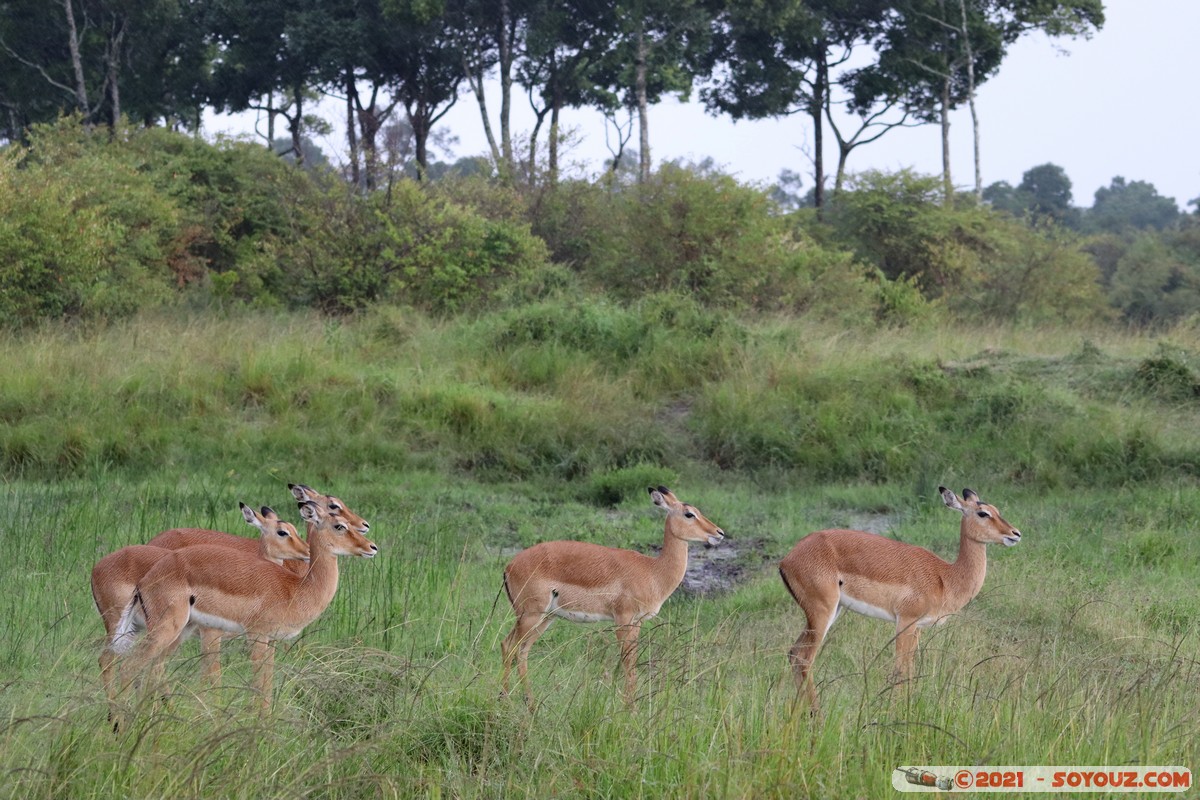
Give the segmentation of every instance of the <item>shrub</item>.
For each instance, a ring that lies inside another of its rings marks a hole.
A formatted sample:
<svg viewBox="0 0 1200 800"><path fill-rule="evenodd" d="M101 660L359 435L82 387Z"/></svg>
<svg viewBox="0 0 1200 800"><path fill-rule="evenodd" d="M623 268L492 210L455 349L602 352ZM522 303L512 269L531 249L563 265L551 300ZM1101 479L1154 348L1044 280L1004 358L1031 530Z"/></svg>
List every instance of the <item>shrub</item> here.
<svg viewBox="0 0 1200 800"><path fill-rule="evenodd" d="M295 276L294 299L330 311L352 311L379 299L399 300L440 314L488 305L498 296L507 282L528 277L547 262L545 246L530 233L525 223L489 220L452 201L426 192L419 184L404 179L391 188L391 192L358 199L339 186L329 187L305 234L281 250L278 259L284 270Z"/></svg>
<svg viewBox="0 0 1200 800"><path fill-rule="evenodd" d="M580 500L602 507L614 507L636 496L644 496L648 487L663 485L671 486L678 482L678 474L671 469L645 463L621 468L607 470L593 474L580 487L578 495Z"/></svg>
<svg viewBox="0 0 1200 800"><path fill-rule="evenodd" d="M161 303L170 297L171 276L166 266L178 252L178 209L161 197L147 177L113 156L113 151L92 146L86 137L67 126L57 129L36 128L30 150L9 152L0 159L0 279L0 324L27 324L44 317L104 318L127 315L138 308Z"/></svg>

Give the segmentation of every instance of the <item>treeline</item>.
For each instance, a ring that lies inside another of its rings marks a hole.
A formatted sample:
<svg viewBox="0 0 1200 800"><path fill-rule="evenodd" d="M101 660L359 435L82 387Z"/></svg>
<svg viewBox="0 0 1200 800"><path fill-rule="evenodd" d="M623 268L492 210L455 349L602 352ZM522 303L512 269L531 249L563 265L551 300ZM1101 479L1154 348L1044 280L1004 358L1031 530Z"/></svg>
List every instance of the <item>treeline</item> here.
<svg viewBox="0 0 1200 800"><path fill-rule="evenodd" d="M284 138L297 161L306 158L305 136L327 124L311 115L319 97L336 98L345 109L349 178L369 190L398 149L391 140L398 124L412 133L404 146L420 178L429 167L428 148L436 123L455 102L477 102L493 168L505 182L538 171L542 156L549 182L558 175L559 113L566 108L596 107L610 120L614 168L627 156L637 158L640 179L648 180L652 163L647 108L665 96L698 93L711 111L739 119L803 114L813 125L815 205L824 206L823 142L830 136L839 154L833 188L841 188L849 154L897 125L940 121L948 149L948 111L974 103L977 86L998 72L1010 44L1033 30L1055 37L1089 35L1104 23L1102 0L795 0L751 5L720 0L164 0L3 0L0 4L0 133L11 141L23 141L31 125L76 112L88 124L118 125L123 116L144 125L198 130L204 110L262 112L265 139ZM512 129L512 108L528 100L537 122L524 137ZM853 130L831 111L846 107L859 117ZM949 203L953 190L947 152L942 199ZM485 81L499 88L499 109L488 107ZM975 193L981 192L977 151Z"/></svg>
<svg viewBox="0 0 1200 800"><path fill-rule="evenodd" d="M1125 226L1086 234L1034 212L1002 211L964 196L945 206L938 177L874 172L852 175L821 219L811 207L787 211L771 190L743 184L705 166L665 164L644 181L566 179L533 187L484 176L446 178L424 184L402 178L365 195L332 172L302 170L253 144L229 141L214 143L160 128L97 129L69 120L30 129L29 142L0 152L0 324L19 327L55 319L104 320L170 304L308 307L339 315L382 302L409 305L436 315L516 306L547 298L607 298L623 303L662 293L684 294L704 308L805 315L902 326L947 317L1010 322L1172 321L1200 310L1200 218L1177 214L1164 228Z"/></svg>

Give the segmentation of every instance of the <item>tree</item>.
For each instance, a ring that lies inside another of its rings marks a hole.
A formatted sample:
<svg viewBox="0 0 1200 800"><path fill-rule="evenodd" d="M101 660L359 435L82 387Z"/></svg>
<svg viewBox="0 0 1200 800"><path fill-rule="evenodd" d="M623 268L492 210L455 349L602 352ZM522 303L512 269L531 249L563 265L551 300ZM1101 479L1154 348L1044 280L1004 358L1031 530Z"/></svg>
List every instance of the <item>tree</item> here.
<svg viewBox="0 0 1200 800"><path fill-rule="evenodd" d="M1127 182L1122 176L1113 177L1109 187L1101 187L1095 192L1093 208L1084 216L1089 228L1114 232L1119 232L1126 229L1148 229L1164 230L1178 220L1180 213L1174 199L1160 196L1152 184L1142 181Z"/></svg>
<svg viewBox="0 0 1200 800"><path fill-rule="evenodd" d="M616 25L616 35L599 62L587 74L595 89L585 94L591 102L614 119L618 109L628 109L637 115L639 140L639 182L649 179L652 160L650 148L648 108L669 93L684 99L689 96L695 77L703 71L702 63L708 55L711 32L711 18L707 9L699 0L617 0L612 12Z"/></svg>
<svg viewBox="0 0 1200 800"><path fill-rule="evenodd" d="M977 86L997 72L1010 44L1029 31L1039 30L1050 36L1087 36L1104 24L1102 0L899 0L878 26L873 38L880 55L870 82L884 96L903 99L906 108L922 121L939 121L942 131L943 173L943 203L950 204L953 194L949 139L949 112L966 101L971 107L974 132L976 169L975 196L982 197L978 120L973 107Z"/></svg>
<svg viewBox="0 0 1200 800"><path fill-rule="evenodd" d="M309 120L304 113L305 103L313 97L313 89L328 77L329 40L325 36L335 25L336 8L315 0L213 0L210 22L216 50L213 80L213 104L236 112L254 108L268 114L267 142L274 138L274 116L281 116L287 121L292 143L291 151L302 164L304 129ZM285 98L284 103L276 106L276 94Z"/></svg>
<svg viewBox="0 0 1200 800"><path fill-rule="evenodd" d="M208 65L197 6L182 0L6 0L0 3L0 51L7 55L0 70L0 102L8 111L8 138L20 136L21 130L36 121L50 121L62 113L77 112L88 123L105 122L114 127L124 113L146 124L165 118L195 122L204 91L204 76Z"/></svg>
<svg viewBox="0 0 1200 800"><path fill-rule="evenodd" d="M1069 226L1077 225L1077 212L1072 206L1072 184L1062 167L1049 163L1026 170L1016 191L1027 199L1027 208L1032 214L1053 219Z"/></svg>
<svg viewBox="0 0 1200 800"><path fill-rule="evenodd" d="M511 118L514 69L529 18L532 0L452 0L448 8L450 25L460 57L463 75L478 103L485 135L501 180L508 182L515 177L515 167ZM494 132L484 90L485 77L495 69L500 87L499 140Z"/></svg>
<svg viewBox="0 0 1200 800"><path fill-rule="evenodd" d="M464 78L461 55L444 6L438 3L414 2L410 0L391 0L386 8L393 48L384 69L394 95L404 107L414 142L417 180L424 180L429 166L428 143L433 127L457 102L460 84Z"/></svg>
<svg viewBox="0 0 1200 800"><path fill-rule="evenodd" d="M888 4L874 0L763 0L754 4L729 3L720 12L711 60L716 68L702 95L709 109L730 114L734 119L775 117L801 113L810 117L814 135L812 153L815 202L819 212L825 206L824 129L826 118L833 125L831 89L838 81L832 76L837 67L848 62L854 50L865 43L873 25L880 25ZM839 183L849 151L872 140L895 125L884 123L875 99L884 93L877 93L852 106L864 112L864 121L858 132L848 137L835 128L839 149ZM867 136L865 132L880 125L885 129ZM848 84L847 91L857 94Z"/></svg>
<svg viewBox="0 0 1200 800"><path fill-rule="evenodd" d="M527 170L531 180L534 176L539 134L545 120L549 117L548 148L548 175L551 185L558 180L559 115L563 108L590 105L609 111L612 99L605 90L597 88L592 76L611 49L616 29L615 6L606 0L575 2L571 0L537 0L531 13L523 55L517 66L517 80L527 91L536 122L530 136Z"/></svg>

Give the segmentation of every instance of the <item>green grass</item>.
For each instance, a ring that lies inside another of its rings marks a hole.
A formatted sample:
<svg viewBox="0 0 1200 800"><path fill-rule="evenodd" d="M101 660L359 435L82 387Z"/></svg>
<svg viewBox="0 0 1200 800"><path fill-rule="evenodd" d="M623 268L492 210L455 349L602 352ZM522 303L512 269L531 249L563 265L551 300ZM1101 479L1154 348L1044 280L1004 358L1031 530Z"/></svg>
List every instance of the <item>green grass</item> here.
<svg viewBox="0 0 1200 800"><path fill-rule="evenodd" d="M1157 338L1122 332L964 329L845 331L799 320L723 320L703 334L691 316L601 306L573 333L546 340L572 320L554 310L439 321L391 308L341 322L290 313L142 319L117 327L8 335L0 349L0 541L0 798L217 797L890 797L892 769L902 764L1200 765L1200 567L1197 405L1185 392L1139 385L1137 370L1168 355L1175 388L1195 366L1200 338L1184 329ZM95 663L103 630L87 589L90 567L103 554L182 524L242 531L238 501L290 510L289 480L335 493L370 520L379 558L342 564L341 590L323 616L278 653L273 713L256 713L244 647L227 646L221 687L201 682L195 642L185 644L169 666L169 701L149 698L133 709L129 729L112 734ZM510 554L539 541L567 537L644 550L661 541L662 523L643 486L664 481L746 547L744 580L731 592L702 598L677 592L642 633L638 711L623 708L616 643L610 627L556 624L534 648L530 668L540 707L531 716L519 700L499 700L499 642L512 624L499 576ZM917 682L891 686L890 627L853 614L838 621L815 667L824 716L795 713L786 653L804 620L774 572L779 558L809 530L885 523L893 535L953 558L958 520L936 497L937 484L975 488L1025 534L1020 547L992 551L984 590L957 618L923 636Z"/></svg>
<svg viewBox="0 0 1200 800"><path fill-rule="evenodd" d="M816 666L824 716L796 715L785 654L803 619L774 574L774 562L803 532L870 514L885 514L895 534L952 558L958 520L933 497L862 486L766 493L745 481L681 483L677 491L740 540L760 541L771 559L733 592L715 597L674 596L643 634L639 709L631 714L621 704L615 640L607 627L558 624L535 646L530 667L540 707L531 717L519 700L499 700L499 641L512 623L498 578L510 550L564 535L642 548L661 540L661 518L639 493L607 511L522 487L464 482L431 473L396 473L326 485L369 518L382 554L372 562L343 563L341 589L324 616L279 653L274 712L266 718L255 713L243 647L226 647L224 685L213 690L200 680L194 642L171 661L169 702L144 701L127 732L111 733L95 666L101 627L87 589L87 570L98 555L184 521L237 530L236 500L287 506L284 486L268 474L238 473L129 481L114 473L55 483L16 481L6 487L3 511L11 526L2 578L7 591L0 619L4 681L0 688L0 797L308 796L621 797L689 796L872 797L890 793L890 770L901 764L1199 764L1200 605L1194 592L1200 549L1192 530L1200 505L1191 485L1054 494L976 487L1026 534L1020 547L992 552L987 584L960 616L924 637L918 679L908 690L889 685L891 630L856 614L840 620Z"/></svg>

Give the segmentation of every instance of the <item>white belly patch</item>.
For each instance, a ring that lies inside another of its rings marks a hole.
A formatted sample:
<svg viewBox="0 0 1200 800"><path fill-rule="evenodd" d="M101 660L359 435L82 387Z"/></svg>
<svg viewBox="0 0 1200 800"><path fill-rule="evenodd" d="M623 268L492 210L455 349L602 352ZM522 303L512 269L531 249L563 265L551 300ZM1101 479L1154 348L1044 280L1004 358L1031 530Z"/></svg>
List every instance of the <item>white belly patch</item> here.
<svg viewBox="0 0 1200 800"><path fill-rule="evenodd" d="M189 617L189 623L206 627L220 630L237 635L243 634L245 631L244 627L237 623L222 617L202 612L192 608Z"/></svg>
<svg viewBox="0 0 1200 800"><path fill-rule="evenodd" d="M614 620L611 615L574 609L560 605L557 593L552 593L550 601L545 613L549 615L553 615L573 622L582 623L600 622Z"/></svg>
<svg viewBox="0 0 1200 800"><path fill-rule="evenodd" d="M853 597L847 594L844 591L840 593L839 605L866 616L890 622L897 622L897 618L895 614L886 610Z"/></svg>

